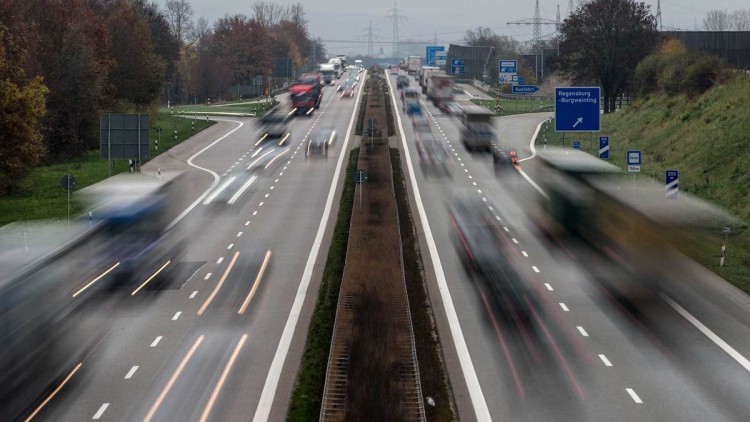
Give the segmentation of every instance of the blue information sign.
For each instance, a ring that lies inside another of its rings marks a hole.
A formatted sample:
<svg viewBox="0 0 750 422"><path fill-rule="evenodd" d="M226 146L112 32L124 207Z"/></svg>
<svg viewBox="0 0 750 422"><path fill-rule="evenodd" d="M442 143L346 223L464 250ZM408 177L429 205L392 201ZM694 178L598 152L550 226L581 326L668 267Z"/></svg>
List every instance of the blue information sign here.
<svg viewBox="0 0 750 422"><path fill-rule="evenodd" d="M579 141L573 141L572 144L573 149L581 150L581 142Z"/></svg>
<svg viewBox="0 0 750 422"><path fill-rule="evenodd" d="M513 74L517 73L517 60L499 60L498 63L499 73L509 74Z"/></svg>
<svg viewBox="0 0 750 422"><path fill-rule="evenodd" d="M525 81L525 78L522 76L518 76L517 81L518 81L518 85L524 85Z"/></svg>
<svg viewBox="0 0 750 422"><path fill-rule="evenodd" d="M519 85L516 85L512 87L512 93L515 94L530 94L535 93L539 91L539 87L531 85L522 85L519 81Z"/></svg>
<svg viewBox="0 0 750 422"><path fill-rule="evenodd" d="M609 142L609 138L604 136L599 138L599 158L604 160L608 160L609 158L609 153L610 149Z"/></svg>
<svg viewBox="0 0 750 422"><path fill-rule="evenodd" d="M463 74L464 72L464 59L462 58L454 58L452 59L451 60L451 74Z"/></svg>
<svg viewBox="0 0 750 422"><path fill-rule="evenodd" d="M678 198L679 188L679 170L665 170L665 188L666 198L670 199L674 199Z"/></svg>
<svg viewBox="0 0 750 422"><path fill-rule="evenodd" d="M555 90L555 130L558 132L596 132L600 131L600 87L557 87Z"/></svg>
<svg viewBox="0 0 750 422"><path fill-rule="evenodd" d="M443 46L426 46L426 65L431 66L435 66L437 65L436 60L436 53L439 51L444 51L445 47Z"/></svg>
<svg viewBox="0 0 750 422"><path fill-rule="evenodd" d="M628 150L626 154L626 161L628 172L632 173L635 172L640 172L640 167L642 163L642 155L640 150Z"/></svg>

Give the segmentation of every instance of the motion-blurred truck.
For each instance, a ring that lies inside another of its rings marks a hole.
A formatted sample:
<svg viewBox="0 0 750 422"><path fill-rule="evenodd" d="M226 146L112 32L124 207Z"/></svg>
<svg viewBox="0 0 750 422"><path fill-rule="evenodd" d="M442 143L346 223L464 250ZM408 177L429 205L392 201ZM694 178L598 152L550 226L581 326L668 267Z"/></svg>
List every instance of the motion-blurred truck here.
<svg viewBox="0 0 750 422"><path fill-rule="evenodd" d="M408 56L407 61L407 68L408 74L412 75L416 75L417 71L420 67L422 63L422 61L421 56Z"/></svg>
<svg viewBox="0 0 750 422"><path fill-rule="evenodd" d="M319 70L323 80L326 85L332 84L337 77L337 73L336 69L335 64L331 63L324 63L319 65Z"/></svg>
<svg viewBox="0 0 750 422"><path fill-rule="evenodd" d="M470 104L463 107L462 119L463 126L461 130L461 140L467 151L471 152L475 151L492 152L492 146L496 139L496 135L491 123L491 118L494 114L485 108L474 104Z"/></svg>
<svg viewBox="0 0 750 422"><path fill-rule="evenodd" d="M321 77L320 74L304 74L299 83L290 87L290 95L292 103L292 109L295 115L311 115L315 109L319 107L322 97L322 86L320 82Z"/></svg>
<svg viewBox="0 0 750 422"><path fill-rule="evenodd" d="M451 76L446 75L441 72L435 72L430 75L430 78L427 83L427 99L432 101L437 107L443 110L444 106L440 105L454 100L454 94L453 90L454 82Z"/></svg>

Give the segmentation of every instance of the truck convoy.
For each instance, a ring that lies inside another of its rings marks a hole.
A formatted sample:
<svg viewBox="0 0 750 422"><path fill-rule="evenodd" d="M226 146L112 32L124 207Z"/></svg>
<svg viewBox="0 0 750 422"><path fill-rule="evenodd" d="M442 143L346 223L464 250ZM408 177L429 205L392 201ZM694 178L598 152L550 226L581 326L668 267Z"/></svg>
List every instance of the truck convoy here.
<svg viewBox="0 0 750 422"><path fill-rule="evenodd" d="M298 84L293 85L290 89L290 93L294 114L299 115L304 114L309 115L313 114L313 110L319 108L322 98L322 92L321 75L318 73L311 73L309 74L303 74Z"/></svg>
<svg viewBox="0 0 750 422"><path fill-rule="evenodd" d="M407 61L407 70L409 75L415 75L422 64L422 60L420 56L408 56Z"/></svg>
<svg viewBox="0 0 750 422"><path fill-rule="evenodd" d="M319 71L325 84L332 84L334 80L338 78L336 69L335 64L331 63L324 63L319 65Z"/></svg>

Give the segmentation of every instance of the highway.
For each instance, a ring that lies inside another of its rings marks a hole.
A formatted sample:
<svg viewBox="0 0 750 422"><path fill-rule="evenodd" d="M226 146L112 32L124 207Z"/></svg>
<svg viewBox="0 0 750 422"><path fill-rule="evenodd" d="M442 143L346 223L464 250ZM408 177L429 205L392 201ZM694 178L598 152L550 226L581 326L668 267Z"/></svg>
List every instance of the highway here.
<svg viewBox="0 0 750 422"><path fill-rule="evenodd" d="M340 99L333 87L324 87L324 102L311 118L294 118L289 125L290 137L281 146L276 139L255 146L261 134L254 118L218 118L219 123L143 166L144 173L159 173L166 179L185 173L175 181L180 190L171 224L185 236L187 246L177 280L157 288L144 288L120 306L99 316L110 320L113 326L65 387L40 412L35 420L251 420L284 420L317 291L336 212L346 151L353 144L346 136L352 132L356 99ZM338 142L332 146L327 158L315 157L306 160L303 139L324 127L331 127L338 133Z"/></svg>
<svg viewBox="0 0 750 422"><path fill-rule="evenodd" d="M493 121L501 143L516 150L525 176L514 170L495 172L490 155L469 155L459 141L460 123L424 102L434 133L446 141L454 161L449 163L451 177L437 177L422 168L413 140L415 135L407 116L398 109L403 133L402 148L407 149L411 165L404 164L415 220L428 280L428 287L461 420L695 420L746 420L750 407L747 395L750 390L750 301L746 295L686 258L670 272L677 283L666 284L659 301L633 311L611 297L585 271L590 257L582 252L561 250L541 237L528 217L539 199L539 164L533 157L531 141L539 124L550 117L549 113L503 117ZM456 198L467 198L499 220L522 279L528 281L532 295L538 299L528 325L505 320L492 304L491 293L464 270L452 235L454 231L447 208ZM394 89L394 103L398 105L395 76L389 76L389 83Z"/></svg>

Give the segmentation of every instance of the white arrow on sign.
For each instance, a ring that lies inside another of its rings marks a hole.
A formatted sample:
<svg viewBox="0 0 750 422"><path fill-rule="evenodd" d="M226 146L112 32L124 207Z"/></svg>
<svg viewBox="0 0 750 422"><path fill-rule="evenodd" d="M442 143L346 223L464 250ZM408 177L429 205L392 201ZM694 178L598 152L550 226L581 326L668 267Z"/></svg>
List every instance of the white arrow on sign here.
<svg viewBox="0 0 750 422"><path fill-rule="evenodd" d="M583 122L583 118L581 117L579 117L576 122L572 127L574 128L576 127Z"/></svg>

